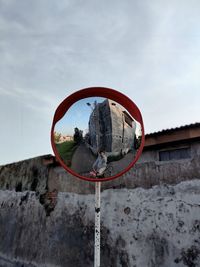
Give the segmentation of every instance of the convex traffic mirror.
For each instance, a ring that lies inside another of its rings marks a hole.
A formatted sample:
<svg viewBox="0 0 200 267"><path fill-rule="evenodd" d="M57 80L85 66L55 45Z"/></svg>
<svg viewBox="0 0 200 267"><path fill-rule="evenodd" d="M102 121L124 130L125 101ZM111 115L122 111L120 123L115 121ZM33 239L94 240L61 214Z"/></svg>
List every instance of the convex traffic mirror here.
<svg viewBox="0 0 200 267"><path fill-rule="evenodd" d="M144 143L144 128L141 114L138 108L129 98L117 91L112 89L95 87L96 88L87 88L76 92L68 97L60 104L55 113L52 127L51 136L52 146L55 154L58 160L65 169L72 174L82 179L92 181L104 181L113 179L118 177L130 169L140 156Z"/></svg>

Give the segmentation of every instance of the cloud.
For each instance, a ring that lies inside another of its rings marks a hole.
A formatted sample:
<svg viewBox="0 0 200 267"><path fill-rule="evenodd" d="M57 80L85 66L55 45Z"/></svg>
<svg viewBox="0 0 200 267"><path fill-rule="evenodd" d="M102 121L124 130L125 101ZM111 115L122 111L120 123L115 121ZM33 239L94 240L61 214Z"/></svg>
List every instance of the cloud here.
<svg viewBox="0 0 200 267"><path fill-rule="evenodd" d="M52 111L52 107L56 108L58 101L58 99L50 94L45 93L43 92L39 92L31 90L26 90L19 88L14 88L11 90L0 88L0 95L15 99L18 102L23 106L25 106L33 112L39 113L40 117L43 118L41 117L47 118L47 115L50 115Z"/></svg>
<svg viewBox="0 0 200 267"><path fill-rule="evenodd" d="M119 90L130 97L138 106L143 114L146 132L150 132L197 121L200 108L198 101L200 94L199 90L200 82L199 74L200 64L200 42L199 35L200 21L199 12L200 2L196 0L186 1L172 0L165 2L157 0L151 1L144 0L126 1L104 1L83 0L68 1L38 0L32 1L0 0L0 76L1 114L6 113L10 120L17 121L21 115L19 107L27 114L21 124L23 129L19 130L18 139L22 138L21 131L28 145L28 135L33 141L35 137L33 127L29 122L40 118L43 123L39 124L39 131L43 133L44 140L37 139L38 145L45 152L50 150L50 145L44 135L48 135L52 117L57 106L63 99L76 90L91 86L102 86L109 87ZM1 115L1 123L7 125L7 130L10 135L9 125L5 116ZM31 147L30 156L35 153ZM21 158L26 157L23 151ZM10 105L15 112L11 112ZM0 161L5 159L3 155Z"/></svg>

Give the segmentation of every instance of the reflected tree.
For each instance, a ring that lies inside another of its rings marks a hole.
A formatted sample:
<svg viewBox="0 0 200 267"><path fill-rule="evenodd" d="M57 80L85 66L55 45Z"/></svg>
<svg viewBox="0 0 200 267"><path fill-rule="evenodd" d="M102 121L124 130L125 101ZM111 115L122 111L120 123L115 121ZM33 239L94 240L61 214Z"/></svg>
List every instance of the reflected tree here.
<svg viewBox="0 0 200 267"><path fill-rule="evenodd" d="M55 142L59 142L61 137L61 133L54 132L54 140Z"/></svg>

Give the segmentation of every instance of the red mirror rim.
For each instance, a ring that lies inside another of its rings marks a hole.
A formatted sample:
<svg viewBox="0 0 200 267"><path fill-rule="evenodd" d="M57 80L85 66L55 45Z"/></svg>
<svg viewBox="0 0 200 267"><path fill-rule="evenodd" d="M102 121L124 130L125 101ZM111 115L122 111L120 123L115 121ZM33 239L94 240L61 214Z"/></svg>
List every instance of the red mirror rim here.
<svg viewBox="0 0 200 267"><path fill-rule="evenodd" d="M56 158L64 169L68 172L77 177L83 180L95 182L100 182L112 180L118 178L124 174L132 168L141 155L144 145L145 140L144 127L143 123L142 116L139 109L133 101L123 94L113 89L102 87L90 87L75 92L63 100L56 110L54 116L51 131L51 144ZM80 175L65 165L65 164L58 154L54 141L54 131L55 125L65 114L70 107L77 101L88 97L101 97L108 98L112 100L117 102L127 109L132 116L134 118L141 124L142 130L142 138L140 148L139 148L133 161L124 169L116 175L104 178L90 178Z"/></svg>

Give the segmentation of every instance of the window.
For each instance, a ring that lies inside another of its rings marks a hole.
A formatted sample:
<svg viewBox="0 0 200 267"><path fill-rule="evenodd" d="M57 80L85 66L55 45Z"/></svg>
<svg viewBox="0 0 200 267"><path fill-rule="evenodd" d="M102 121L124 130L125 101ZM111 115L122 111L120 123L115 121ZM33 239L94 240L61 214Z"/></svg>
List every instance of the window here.
<svg viewBox="0 0 200 267"><path fill-rule="evenodd" d="M125 121L131 128L132 126L132 124L133 120L130 116L126 111L123 111Z"/></svg>
<svg viewBox="0 0 200 267"><path fill-rule="evenodd" d="M159 161L163 161L176 160L190 158L191 156L191 152L189 147L185 148L183 148L170 150L160 151L159 154Z"/></svg>

